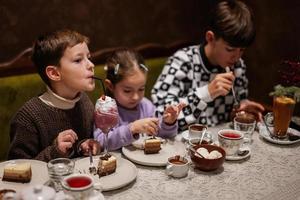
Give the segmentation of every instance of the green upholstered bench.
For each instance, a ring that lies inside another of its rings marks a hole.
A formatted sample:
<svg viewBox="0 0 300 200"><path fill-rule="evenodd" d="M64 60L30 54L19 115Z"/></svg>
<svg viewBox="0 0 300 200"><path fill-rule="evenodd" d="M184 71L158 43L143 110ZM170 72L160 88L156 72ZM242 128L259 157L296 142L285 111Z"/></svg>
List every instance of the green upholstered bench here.
<svg viewBox="0 0 300 200"><path fill-rule="evenodd" d="M23 75L8 77L0 78L0 138L0 160L5 160L9 145L9 130L10 120L20 107L28 100L32 97L40 94L45 91L45 85L40 78L38 74L31 74L27 75ZM161 71L166 60L166 56L161 58L145 59L147 67L148 65L149 70L146 88L145 96L150 98L150 92L152 87ZM94 91L88 94L94 103L102 92L101 86L100 88L100 83L96 83L96 87ZM100 65L95 67L95 75L101 78L105 78L103 66Z"/></svg>

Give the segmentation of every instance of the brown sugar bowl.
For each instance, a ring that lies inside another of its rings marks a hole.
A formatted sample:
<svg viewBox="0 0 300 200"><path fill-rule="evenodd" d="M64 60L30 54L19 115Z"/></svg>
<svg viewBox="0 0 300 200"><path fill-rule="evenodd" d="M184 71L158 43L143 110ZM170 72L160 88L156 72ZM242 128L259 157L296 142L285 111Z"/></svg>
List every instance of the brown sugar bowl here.
<svg viewBox="0 0 300 200"><path fill-rule="evenodd" d="M215 145L207 144L200 144L190 148L193 148L196 152L198 148L202 147L208 150L209 153L213 151L214 150L216 150L222 154L222 157L215 159L209 159L195 155L196 153L192 151L190 151L190 156L192 161L195 166L195 168L199 169L203 171L210 171L215 170L222 166L224 162L226 154L223 148L220 147Z"/></svg>

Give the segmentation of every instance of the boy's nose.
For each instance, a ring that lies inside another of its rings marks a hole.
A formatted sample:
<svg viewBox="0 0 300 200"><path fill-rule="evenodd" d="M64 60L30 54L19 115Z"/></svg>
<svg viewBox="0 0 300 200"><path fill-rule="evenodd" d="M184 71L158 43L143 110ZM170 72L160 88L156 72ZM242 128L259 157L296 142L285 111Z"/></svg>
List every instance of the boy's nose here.
<svg viewBox="0 0 300 200"><path fill-rule="evenodd" d="M241 58L242 54L242 51L238 50L232 55L231 60L234 64L235 63L239 61L238 60Z"/></svg>
<svg viewBox="0 0 300 200"><path fill-rule="evenodd" d="M88 64L87 62L88 68L88 69L92 69L96 66L88 59Z"/></svg>

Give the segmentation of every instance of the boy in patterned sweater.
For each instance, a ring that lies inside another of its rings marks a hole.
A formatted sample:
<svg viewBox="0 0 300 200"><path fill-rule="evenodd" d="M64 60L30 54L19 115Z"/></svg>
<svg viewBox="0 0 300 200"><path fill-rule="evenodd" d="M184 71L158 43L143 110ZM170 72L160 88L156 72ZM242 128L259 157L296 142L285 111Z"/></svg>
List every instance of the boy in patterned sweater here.
<svg viewBox="0 0 300 200"><path fill-rule="evenodd" d="M88 38L74 31L68 30L63 30L47 34L38 38L34 44L32 60L36 66L40 76L47 85L47 90L39 96L34 97L24 104L12 119L11 123L10 132L11 142L8 157L8 159L35 159L45 161L60 157L66 157L71 158L83 155L88 155L90 150L94 156L100 149L100 144L92 138L93 128L93 117L94 105L83 91L91 91L96 87L93 79L94 71L94 66L90 60L90 53L88 47Z"/></svg>
<svg viewBox="0 0 300 200"><path fill-rule="evenodd" d="M246 66L241 57L244 51L253 41L255 37L255 30L251 12L245 4L239 1L229 0L220 2L214 8L211 18L210 25L205 34L205 41L203 44L187 47L177 51L174 55L169 58L162 72L152 90L152 99L160 114L166 105L176 103L182 102L187 105L180 114L178 118L179 130L186 130L189 124L196 123L206 124L212 126L228 121L234 104L234 100L231 88L235 91L239 103L236 107L236 111L245 110L256 115L260 121L264 108L261 104L247 100L248 90L248 81L246 77ZM226 68L231 70L226 72Z"/></svg>

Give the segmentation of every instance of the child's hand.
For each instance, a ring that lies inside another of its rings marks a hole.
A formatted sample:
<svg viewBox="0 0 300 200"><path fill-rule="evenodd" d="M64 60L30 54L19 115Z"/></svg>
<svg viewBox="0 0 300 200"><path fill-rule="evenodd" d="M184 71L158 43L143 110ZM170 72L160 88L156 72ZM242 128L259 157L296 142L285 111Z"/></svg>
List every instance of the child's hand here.
<svg viewBox="0 0 300 200"><path fill-rule="evenodd" d="M73 130L69 129L61 132L60 132L56 139L56 144L58 149L63 155L67 155L69 151L72 147L73 145L78 139L77 135Z"/></svg>
<svg viewBox="0 0 300 200"><path fill-rule="evenodd" d="M156 135L158 131L158 126L159 122L158 118L146 118L144 119L137 120L133 122L132 122L130 126L130 130L132 134L145 133L151 135Z"/></svg>
<svg viewBox="0 0 300 200"><path fill-rule="evenodd" d="M263 118L262 113L265 110L263 106L260 104L256 102L248 100L244 100L240 102L240 106L237 111L239 111L243 110L251 113L255 115L258 121L263 121L262 118Z"/></svg>
<svg viewBox="0 0 300 200"><path fill-rule="evenodd" d="M97 141L93 139L89 139L85 140L85 141L81 143L80 148L82 152L82 153L84 156L88 156L89 154L89 150L91 149L93 155L97 155L100 151L101 150L100 143Z"/></svg>
<svg viewBox="0 0 300 200"><path fill-rule="evenodd" d="M179 104L175 106L176 105L168 105L165 110L163 115L163 119L164 123L169 124L174 124L177 119L179 114L181 111L186 105L185 103L179 103Z"/></svg>
<svg viewBox="0 0 300 200"><path fill-rule="evenodd" d="M235 77L234 76L232 72L229 72L225 73L217 74L213 80L209 83L208 88L211 98L213 98L213 99L219 96L225 96L229 93L234 82Z"/></svg>

